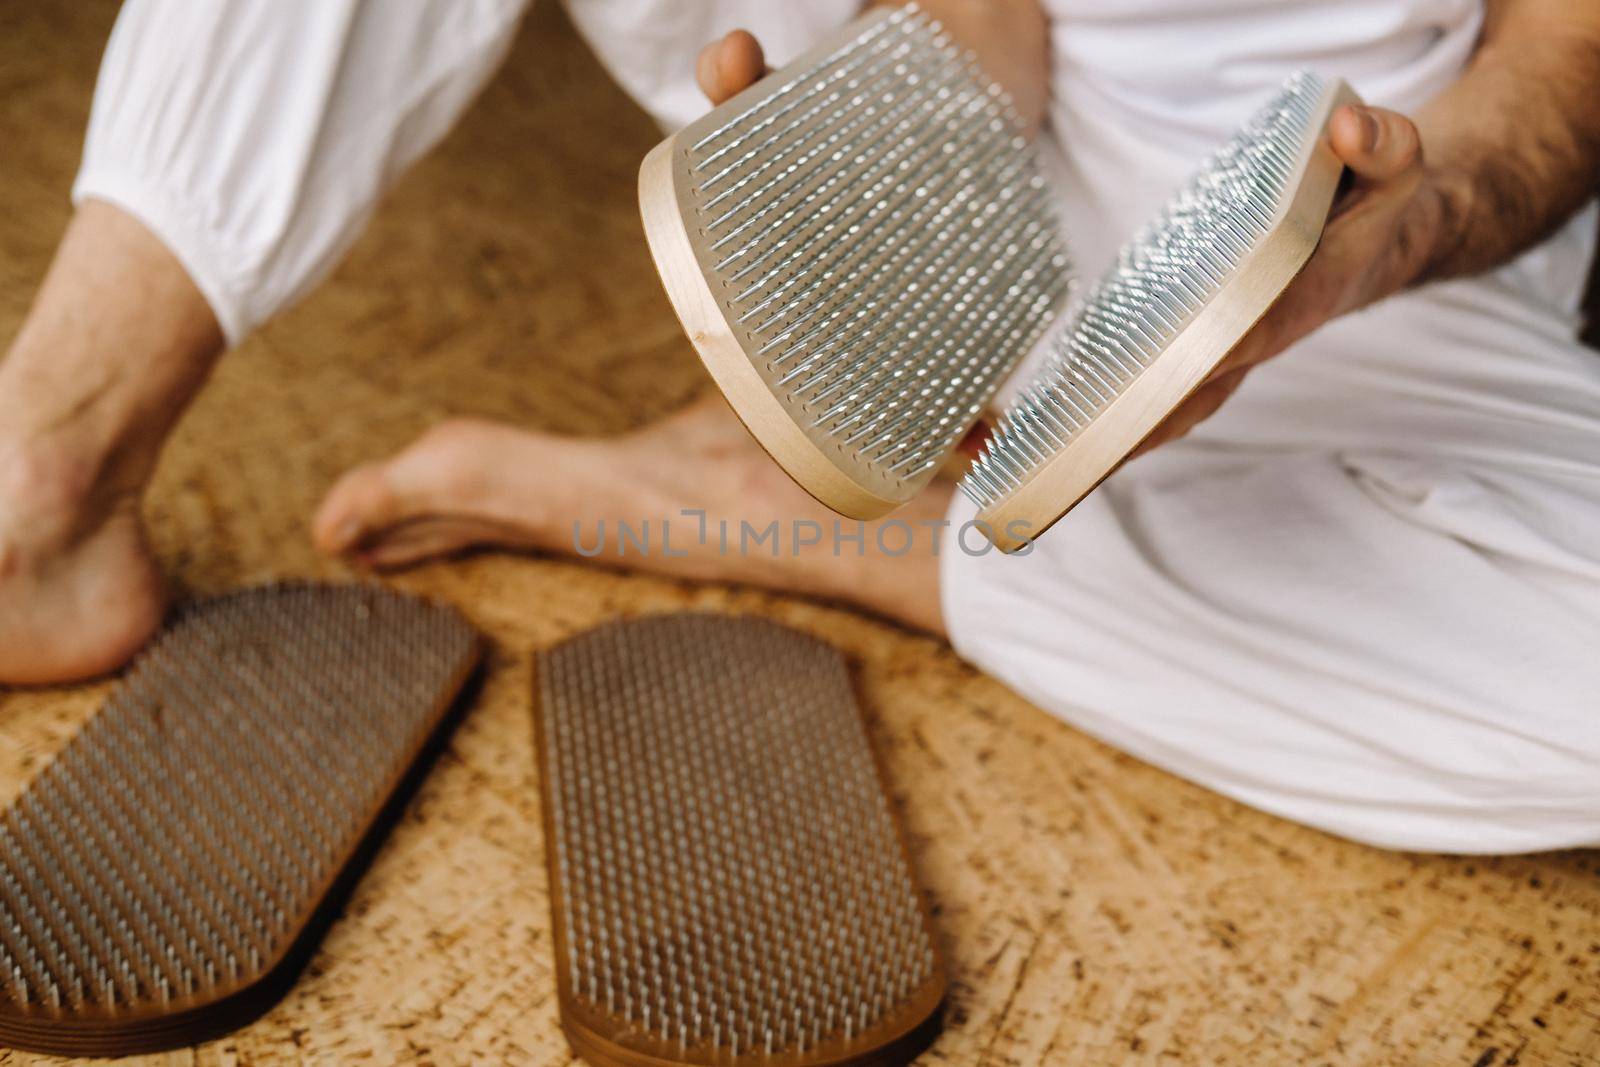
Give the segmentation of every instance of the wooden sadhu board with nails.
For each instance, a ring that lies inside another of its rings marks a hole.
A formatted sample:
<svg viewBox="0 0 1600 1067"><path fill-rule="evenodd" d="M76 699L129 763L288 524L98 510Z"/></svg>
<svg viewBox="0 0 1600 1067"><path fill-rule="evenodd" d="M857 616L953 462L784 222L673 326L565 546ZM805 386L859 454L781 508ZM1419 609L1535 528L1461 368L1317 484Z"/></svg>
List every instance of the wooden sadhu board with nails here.
<svg viewBox="0 0 1600 1067"><path fill-rule="evenodd" d="M482 651L478 637L453 610L371 586L289 584L256 588L187 605L136 661L103 706L0 817L0 1045L65 1055L123 1055L194 1044L242 1025L272 1006L292 983L448 727Z"/></svg>
<svg viewBox="0 0 1600 1067"><path fill-rule="evenodd" d="M814 638L761 619L690 613L614 622L570 639L537 657L536 712L561 1019L575 1050L598 1067L692 1064L905 1064L937 1034L945 969L895 813L885 795L842 656Z"/></svg>

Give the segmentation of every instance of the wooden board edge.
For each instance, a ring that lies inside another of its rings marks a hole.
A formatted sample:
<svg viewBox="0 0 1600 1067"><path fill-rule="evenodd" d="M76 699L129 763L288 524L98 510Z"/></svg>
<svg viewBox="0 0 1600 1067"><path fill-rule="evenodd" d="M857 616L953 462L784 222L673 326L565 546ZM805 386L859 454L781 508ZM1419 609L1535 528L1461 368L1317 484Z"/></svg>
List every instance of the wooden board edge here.
<svg viewBox="0 0 1600 1067"><path fill-rule="evenodd" d="M1360 100L1340 78L1324 89L1317 116L1318 136L1309 139L1297 167L1304 174L1274 229L1243 259L1220 291L1197 313L1161 355L1060 451L1013 493L976 515L980 530L1003 552L1015 553L1032 544L1112 473L1167 415L1199 388L1211 371L1270 308L1306 264L1318 244L1344 167L1327 144L1327 125L1337 107ZM1010 532L1020 523L1021 535Z"/></svg>
<svg viewBox="0 0 1600 1067"><path fill-rule="evenodd" d="M745 353L705 280L686 230L677 183L678 136L672 136L651 150L641 166L639 181L640 210L648 246L675 313L710 376L746 429L794 482L829 509L853 519L876 519L906 501L884 497L861 485L827 457L787 412Z"/></svg>

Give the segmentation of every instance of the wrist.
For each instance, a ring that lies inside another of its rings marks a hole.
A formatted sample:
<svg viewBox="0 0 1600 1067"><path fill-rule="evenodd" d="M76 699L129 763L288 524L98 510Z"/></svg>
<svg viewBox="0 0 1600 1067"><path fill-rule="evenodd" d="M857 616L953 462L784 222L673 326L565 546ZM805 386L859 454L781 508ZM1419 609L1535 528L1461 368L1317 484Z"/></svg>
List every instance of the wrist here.
<svg viewBox="0 0 1600 1067"><path fill-rule="evenodd" d="M1460 171L1447 167L1427 166L1413 196L1411 208L1407 215L1407 224L1398 244L1411 247L1410 263L1400 288L1412 288L1429 282L1468 273L1468 268L1463 263L1463 254L1469 232L1468 223L1472 216L1473 186Z"/></svg>

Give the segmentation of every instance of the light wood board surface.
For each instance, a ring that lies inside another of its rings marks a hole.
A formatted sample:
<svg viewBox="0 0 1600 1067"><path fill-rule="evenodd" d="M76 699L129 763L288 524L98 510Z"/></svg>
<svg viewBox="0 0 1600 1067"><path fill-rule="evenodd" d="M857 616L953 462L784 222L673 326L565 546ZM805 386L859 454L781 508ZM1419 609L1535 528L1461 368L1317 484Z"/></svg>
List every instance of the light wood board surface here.
<svg viewBox="0 0 1600 1067"><path fill-rule="evenodd" d="M197 1049L134 1062L155 1064L398 1063L572 1063L557 1020L529 701L531 651L620 614L694 607L758 612L828 638L848 653L944 937L953 982L945 1033L923 1062L966 1065L1235 1064L1577 1065L1600 1059L1600 862L1592 852L1487 861L1376 852L1257 814L1126 758L1072 731L962 664L944 646L842 609L746 591L645 578L547 559L488 553L412 571L394 584L455 602L496 642L485 690L296 989L251 1028ZM639 160L659 135L605 79L551 3L537 5L506 68L443 148L407 177L332 283L227 359L165 456L147 511L161 561L186 596L283 576L348 577L310 551L305 526L320 495L347 466L388 454L445 414L481 414L572 433L613 433L669 411L704 387L703 374L662 294L639 229L634 187ZM115 12L111 0L0 2L0 340L13 334L62 228L99 52ZM0 800L13 797L105 693L101 686L0 695Z"/></svg>

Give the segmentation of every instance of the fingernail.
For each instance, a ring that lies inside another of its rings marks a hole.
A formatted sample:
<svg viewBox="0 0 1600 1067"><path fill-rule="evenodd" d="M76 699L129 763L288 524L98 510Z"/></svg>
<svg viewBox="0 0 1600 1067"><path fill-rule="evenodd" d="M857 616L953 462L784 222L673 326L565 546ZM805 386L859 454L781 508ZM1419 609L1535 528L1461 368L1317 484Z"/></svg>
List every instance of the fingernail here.
<svg viewBox="0 0 1600 1067"><path fill-rule="evenodd" d="M336 529L334 537L334 546L337 551L343 551L350 547L356 540L360 531L359 523L353 519L344 521Z"/></svg>
<svg viewBox="0 0 1600 1067"><path fill-rule="evenodd" d="M1380 124L1370 110L1365 107L1358 107L1356 110L1361 122L1364 151L1370 153L1376 150L1377 145L1381 132Z"/></svg>

